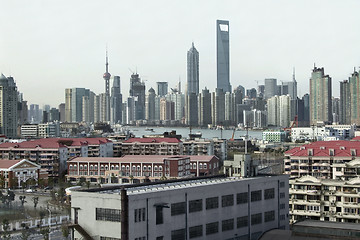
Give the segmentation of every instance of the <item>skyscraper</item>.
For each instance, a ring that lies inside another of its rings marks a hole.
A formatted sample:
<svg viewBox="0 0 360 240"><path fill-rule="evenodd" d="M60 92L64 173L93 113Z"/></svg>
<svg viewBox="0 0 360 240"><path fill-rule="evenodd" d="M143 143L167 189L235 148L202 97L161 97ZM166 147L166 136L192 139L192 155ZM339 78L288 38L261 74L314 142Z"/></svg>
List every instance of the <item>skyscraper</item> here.
<svg viewBox="0 0 360 240"><path fill-rule="evenodd" d="M264 96L265 100L266 99L270 98L276 95L278 95L277 90L277 79L269 78L270 79L265 79Z"/></svg>
<svg viewBox="0 0 360 240"><path fill-rule="evenodd" d="M18 96L17 87L13 78L14 77L6 77L1 73L0 80L0 134L7 136L9 138L13 138L17 137L17 102Z"/></svg>
<svg viewBox="0 0 360 240"><path fill-rule="evenodd" d="M194 48L194 43L192 43L192 47L190 49L187 53L187 94L193 93L198 94L199 94L199 53L195 47Z"/></svg>
<svg viewBox="0 0 360 240"><path fill-rule="evenodd" d="M198 108L198 116L199 126L206 126L212 122L211 119L211 94L207 88L206 88L202 90L198 97L198 103L199 107Z"/></svg>
<svg viewBox="0 0 360 240"><path fill-rule="evenodd" d="M129 89L130 96L135 98L133 104L134 102L135 111L135 115L133 120L141 120L145 119L145 83L140 80L139 74L135 73L131 75L130 82L130 91ZM132 119L129 116L128 117L128 119Z"/></svg>
<svg viewBox="0 0 360 240"><path fill-rule="evenodd" d="M331 79L332 78L324 74L324 68L318 68L314 66L310 80L310 125L317 124L317 122L330 123L332 120L332 103L331 98L332 96Z"/></svg>
<svg viewBox="0 0 360 240"><path fill-rule="evenodd" d="M148 94L146 95L145 102L145 119L149 121L154 121L155 119L155 95L156 97L155 90L152 88L151 87L148 91Z"/></svg>
<svg viewBox="0 0 360 240"><path fill-rule="evenodd" d="M195 93L190 93L186 94L185 105L186 103L186 111L185 116L186 120L186 124L190 126L197 126L198 124L198 103L197 94Z"/></svg>
<svg viewBox="0 0 360 240"><path fill-rule="evenodd" d="M111 97L110 104L111 110L110 108L111 116L110 122L114 124L115 123L121 123L122 121L122 97L120 83L120 76L114 76L113 83L111 90Z"/></svg>
<svg viewBox="0 0 360 240"><path fill-rule="evenodd" d="M350 124L351 118L351 110L349 110L351 106L350 88L350 84L348 80L343 80L345 81L340 82L340 117L339 115L340 124Z"/></svg>
<svg viewBox="0 0 360 240"><path fill-rule="evenodd" d="M351 104L350 102L351 110L351 123L353 124L360 125L360 84L359 73L355 71L355 68L354 71L352 75L349 79L350 87L350 98Z"/></svg>
<svg viewBox="0 0 360 240"><path fill-rule="evenodd" d="M217 88L219 89L223 89L224 92L231 92L230 77L230 72L229 49L229 21L219 20L218 19L216 23L217 35Z"/></svg>
<svg viewBox="0 0 360 240"><path fill-rule="evenodd" d="M157 94L158 96L162 96L162 97L166 95L168 92L168 82L157 82Z"/></svg>

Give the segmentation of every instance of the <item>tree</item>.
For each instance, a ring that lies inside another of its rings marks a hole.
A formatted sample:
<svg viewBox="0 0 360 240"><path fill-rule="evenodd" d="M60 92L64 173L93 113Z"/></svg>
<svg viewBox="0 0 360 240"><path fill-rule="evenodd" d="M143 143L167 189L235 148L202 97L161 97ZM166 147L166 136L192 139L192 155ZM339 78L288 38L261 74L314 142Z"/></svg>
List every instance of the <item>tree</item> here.
<svg viewBox="0 0 360 240"><path fill-rule="evenodd" d="M34 208L36 208L39 201L39 198L37 197L33 197L32 199L34 204Z"/></svg>
<svg viewBox="0 0 360 240"><path fill-rule="evenodd" d="M21 205L24 206L24 203L28 201L24 200L26 199L26 196L19 196L19 200L21 201Z"/></svg>
<svg viewBox="0 0 360 240"><path fill-rule="evenodd" d="M28 226L24 223L22 223L21 226L22 227L21 234L20 238L23 240L25 240L29 239L30 234Z"/></svg>
<svg viewBox="0 0 360 240"><path fill-rule="evenodd" d="M40 234L43 235L43 239L46 240L50 239L49 238L50 228L48 227L42 227L40 230Z"/></svg>
<svg viewBox="0 0 360 240"><path fill-rule="evenodd" d="M69 238L68 237L70 233L69 229L67 225L63 224L61 228L63 237L65 238Z"/></svg>
<svg viewBox="0 0 360 240"><path fill-rule="evenodd" d="M11 239L10 230L10 225L8 220L6 219L5 218L2 222L2 226L3 230L1 233L1 238L5 240L9 240Z"/></svg>
<svg viewBox="0 0 360 240"><path fill-rule="evenodd" d="M0 188L4 188L5 184L5 178L2 174L0 177Z"/></svg>
<svg viewBox="0 0 360 240"><path fill-rule="evenodd" d="M89 190L91 183L90 181L86 181L86 186Z"/></svg>
<svg viewBox="0 0 360 240"><path fill-rule="evenodd" d="M81 186L86 182L86 178L84 177L80 177L78 183L79 186Z"/></svg>

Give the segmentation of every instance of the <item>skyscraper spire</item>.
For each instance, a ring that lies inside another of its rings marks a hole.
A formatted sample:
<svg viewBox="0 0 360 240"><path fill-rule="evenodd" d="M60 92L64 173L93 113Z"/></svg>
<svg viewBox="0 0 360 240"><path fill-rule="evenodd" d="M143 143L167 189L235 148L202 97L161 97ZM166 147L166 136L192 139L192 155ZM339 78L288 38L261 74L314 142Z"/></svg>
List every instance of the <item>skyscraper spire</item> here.
<svg viewBox="0 0 360 240"><path fill-rule="evenodd" d="M108 52L106 48L106 71L103 75L103 77L105 81L105 93L109 96L110 94L109 83L110 77L111 79L111 75L108 71Z"/></svg>
<svg viewBox="0 0 360 240"><path fill-rule="evenodd" d="M295 67L293 67L293 82L295 82L296 81L295 76Z"/></svg>

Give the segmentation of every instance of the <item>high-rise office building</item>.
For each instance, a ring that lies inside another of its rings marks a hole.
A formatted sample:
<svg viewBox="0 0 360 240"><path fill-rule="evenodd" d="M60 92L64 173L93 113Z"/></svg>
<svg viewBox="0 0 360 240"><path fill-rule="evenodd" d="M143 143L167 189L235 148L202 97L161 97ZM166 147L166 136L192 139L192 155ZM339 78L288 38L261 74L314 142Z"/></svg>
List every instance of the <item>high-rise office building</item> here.
<svg viewBox="0 0 360 240"><path fill-rule="evenodd" d="M65 122L65 103L60 103L58 109L59 107L60 121L61 122Z"/></svg>
<svg viewBox="0 0 360 240"><path fill-rule="evenodd" d="M195 93L190 93L186 94L186 113L185 117L186 121L186 124L190 126L197 126L198 124L198 103L197 94Z"/></svg>
<svg viewBox="0 0 360 240"><path fill-rule="evenodd" d="M187 94L193 93L198 94L199 94L199 53L195 47L194 48L194 43L192 43L192 47L190 49L187 53Z"/></svg>
<svg viewBox="0 0 360 240"><path fill-rule="evenodd" d="M340 82L340 101L339 112L340 110L339 118L340 124L350 124L351 118L351 108L350 86L350 84L348 80L343 80L345 81Z"/></svg>
<svg viewBox="0 0 360 240"><path fill-rule="evenodd" d="M73 88L71 89L65 89L65 120L68 122L81 122L83 119L83 97L85 96L89 96L90 92L90 90L89 89L81 88Z"/></svg>
<svg viewBox="0 0 360 240"><path fill-rule="evenodd" d="M41 116L40 109L38 104L30 104L29 110L28 113L28 118L30 123L40 123L41 121Z"/></svg>
<svg viewBox="0 0 360 240"><path fill-rule="evenodd" d="M198 118L199 126L206 126L212 122L211 119L211 94L207 88L206 88L202 90L198 97L198 106L199 104L198 111Z"/></svg>
<svg viewBox="0 0 360 240"><path fill-rule="evenodd" d="M216 88L214 93L213 91L211 96L212 114L212 125L216 126L217 125L223 125L225 120L225 93L222 89Z"/></svg>
<svg viewBox="0 0 360 240"><path fill-rule="evenodd" d="M111 116L110 122L113 124L122 122L122 97L120 83L120 76L114 76L113 83L111 90L110 104L111 110L110 108Z"/></svg>
<svg viewBox="0 0 360 240"><path fill-rule="evenodd" d="M148 91L148 94L146 95L145 102L145 119L149 121L154 121L155 119L155 95L156 97L155 90L152 88L151 87Z"/></svg>
<svg viewBox="0 0 360 240"><path fill-rule="evenodd" d="M69 89L65 89L65 109L64 116L65 122L69 122L68 123L72 122L71 106L72 98L72 89L68 88ZM30 122L32 122L31 116L30 118L29 116ZM30 112L31 110L31 105L30 107Z"/></svg>
<svg viewBox="0 0 360 240"><path fill-rule="evenodd" d="M175 110L175 118L174 120L180 121L184 118L185 114L185 105L186 107L185 99L185 95L180 93L181 92L174 92L165 96L168 101L174 102L175 107L174 112Z"/></svg>
<svg viewBox="0 0 360 240"><path fill-rule="evenodd" d="M168 82L157 82L157 95L163 97L168 93Z"/></svg>
<svg viewBox="0 0 360 240"><path fill-rule="evenodd" d="M270 98L276 95L278 95L277 84L277 79L269 78L270 79L265 79L264 96L265 100L266 99Z"/></svg>
<svg viewBox="0 0 360 240"><path fill-rule="evenodd" d="M360 125L360 85L359 72L356 72L354 68L354 71L349 79L350 87L350 103L351 111L350 109L351 115L351 123L353 124Z"/></svg>
<svg viewBox="0 0 360 240"><path fill-rule="evenodd" d="M141 80L138 73L135 73L131 75L130 82L130 88L129 92L130 97L134 97L134 107L135 115L133 120L141 120L145 119L145 83L141 81Z"/></svg>
<svg viewBox="0 0 360 240"><path fill-rule="evenodd" d="M310 125L315 125L318 123L331 123L332 119L332 103L331 99L332 95L331 76L324 74L324 68L320 68L314 67L310 81Z"/></svg>
<svg viewBox="0 0 360 240"><path fill-rule="evenodd" d="M229 46L229 21L221 20L217 20L216 22L217 40L217 89L221 89L225 92L231 92L230 77L230 69Z"/></svg>
<svg viewBox="0 0 360 240"><path fill-rule="evenodd" d="M268 112L267 110L268 115L267 120L269 125L273 126L284 127L289 127L291 119L291 99L290 95L283 95L279 96L275 95L267 100Z"/></svg>
<svg viewBox="0 0 360 240"><path fill-rule="evenodd" d="M0 134L4 135L9 138L13 138L17 137L17 110L18 96L17 87L13 78L14 77L5 77L2 73L0 76Z"/></svg>

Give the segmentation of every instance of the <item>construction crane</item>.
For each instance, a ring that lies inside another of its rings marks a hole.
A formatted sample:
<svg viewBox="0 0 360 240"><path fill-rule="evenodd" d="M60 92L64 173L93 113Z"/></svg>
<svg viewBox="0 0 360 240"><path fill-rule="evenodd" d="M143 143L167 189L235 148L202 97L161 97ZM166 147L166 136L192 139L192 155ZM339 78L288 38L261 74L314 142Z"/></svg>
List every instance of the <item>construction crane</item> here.
<svg viewBox="0 0 360 240"><path fill-rule="evenodd" d="M298 117L297 114L294 118L294 122L293 120L290 126L291 127L284 128L284 131L288 133L290 136L291 134L291 129L294 127L298 127Z"/></svg>

